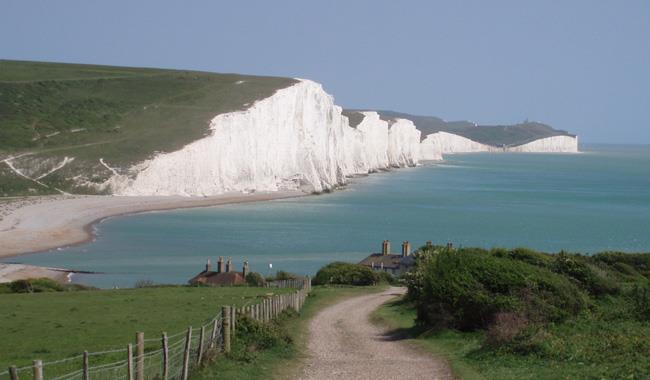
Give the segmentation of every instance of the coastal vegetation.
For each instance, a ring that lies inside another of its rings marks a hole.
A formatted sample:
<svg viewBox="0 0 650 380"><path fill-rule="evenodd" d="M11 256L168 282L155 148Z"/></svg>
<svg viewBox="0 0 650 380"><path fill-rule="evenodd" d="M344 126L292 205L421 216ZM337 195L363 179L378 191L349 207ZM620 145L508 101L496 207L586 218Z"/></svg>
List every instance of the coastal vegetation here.
<svg viewBox="0 0 650 380"><path fill-rule="evenodd" d="M396 334L413 339L434 353L447 356L460 378L518 379L524 378L644 378L650 371L650 283L650 255L609 252L588 256L563 252L551 255L527 249L505 249L453 248L430 246L418 250L416 270L405 277L409 292L404 299L387 304L376 313L376 317L393 327Z"/></svg>

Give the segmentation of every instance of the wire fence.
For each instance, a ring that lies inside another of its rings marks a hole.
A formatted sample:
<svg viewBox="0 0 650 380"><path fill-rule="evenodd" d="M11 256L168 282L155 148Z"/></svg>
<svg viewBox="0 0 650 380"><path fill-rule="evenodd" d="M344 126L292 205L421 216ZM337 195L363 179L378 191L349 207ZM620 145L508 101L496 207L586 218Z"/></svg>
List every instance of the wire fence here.
<svg viewBox="0 0 650 380"><path fill-rule="evenodd" d="M198 368L217 353L229 351L231 338L235 331L237 319L244 316L263 322L269 322L285 310L292 309L299 313L311 288L311 280L307 277L303 279L274 281L267 283L266 287L285 288L295 288L293 292L265 297L258 303L249 302L241 306L224 306L219 314L203 325L189 327L185 330L169 335L163 333L158 337L144 337L144 333L137 333L135 344L130 343L121 348L114 348L96 352L89 352L55 361L45 362L34 360L32 365L20 367L13 366L0 372L0 380L17 380L22 379L47 380L138 380L159 379L166 380L187 379L189 372Z"/></svg>

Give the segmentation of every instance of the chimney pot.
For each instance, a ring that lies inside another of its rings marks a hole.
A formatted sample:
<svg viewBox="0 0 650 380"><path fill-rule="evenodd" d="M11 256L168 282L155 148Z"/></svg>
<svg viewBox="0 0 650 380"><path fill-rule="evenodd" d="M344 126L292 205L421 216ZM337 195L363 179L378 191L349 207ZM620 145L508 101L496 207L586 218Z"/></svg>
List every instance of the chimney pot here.
<svg viewBox="0 0 650 380"><path fill-rule="evenodd" d="M222 273L224 269L223 266L224 263L223 258L221 255L218 260L217 267L217 273Z"/></svg>
<svg viewBox="0 0 650 380"><path fill-rule="evenodd" d="M212 268L211 266L211 262L209 258L208 257L205 268L205 272L211 272Z"/></svg>
<svg viewBox="0 0 650 380"><path fill-rule="evenodd" d="M382 244L382 255L389 255L390 253L390 241L388 240L384 240Z"/></svg>
<svg viewBox="0 0 650 380"><path fill-rule="evenodd" d="M249 272L249 265L247 260L245 260L243 266L243 277L246 278Z"/></svg>
<svg viewBox="0 0 650 380"><path fill-rule="evenodd" d="M232 263L231 258L228 258L228 260L226 264L226 270L224 271L229 272L232 270Z"/></svg>

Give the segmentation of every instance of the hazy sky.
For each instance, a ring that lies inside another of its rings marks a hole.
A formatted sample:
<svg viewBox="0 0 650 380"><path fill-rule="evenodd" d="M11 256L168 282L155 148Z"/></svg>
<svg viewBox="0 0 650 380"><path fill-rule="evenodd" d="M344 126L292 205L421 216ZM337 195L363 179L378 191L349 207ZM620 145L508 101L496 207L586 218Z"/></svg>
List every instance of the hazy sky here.
<svg viewBox="0 0 650 380"><path fill-rule="evenodd" d="M583 142L650 143L650 1L566 1L352 1L116 1L52 1L2 0L0 7L0 58L176 68L300 77L316 80L344 107L388 109L417 114L436 115L448 120L468 119L482 123L513 123L529 118L580 134Z"/></svg>

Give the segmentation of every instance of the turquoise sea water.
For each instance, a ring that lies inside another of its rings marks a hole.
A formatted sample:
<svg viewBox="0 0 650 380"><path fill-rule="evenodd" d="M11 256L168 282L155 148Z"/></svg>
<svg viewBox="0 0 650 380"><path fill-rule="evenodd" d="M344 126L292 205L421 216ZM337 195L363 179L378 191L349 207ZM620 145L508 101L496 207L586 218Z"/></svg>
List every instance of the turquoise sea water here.
<svg viewBox="0 0 650 380"><path fill-rule="evenodd" d="M334 260L357 261L378 250L383 239L391 239L394 252L399 251L401 242L408 239L416 247L428 240L443 244L451 240L455 245L488 247L499 246L505 247L524 246L552 252L564 250L591 253L605 250L650 251L650 147L613 147L599 146L577 155L545 154L478 154L449 156L443 164L394 171L357 179L344 190L325 195L250 204L143 214L110 219L100 224L96 241L85 245L4 260L10 261L104 272L103 275L78 275L76 280L104 287L133 285L136 280L149 279L159 283L183 283L202 269L207 257L232 256L236 268L240 268L244 258L249 260L253 270L268 274L270 262L274 268L304 274L313 274L321 265Z"/></svg>

